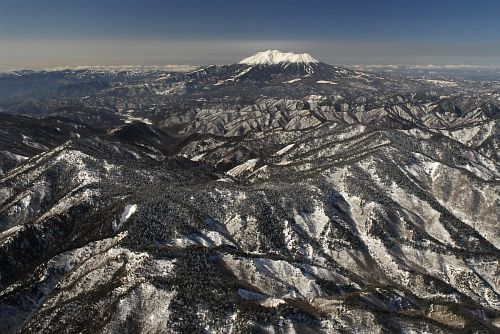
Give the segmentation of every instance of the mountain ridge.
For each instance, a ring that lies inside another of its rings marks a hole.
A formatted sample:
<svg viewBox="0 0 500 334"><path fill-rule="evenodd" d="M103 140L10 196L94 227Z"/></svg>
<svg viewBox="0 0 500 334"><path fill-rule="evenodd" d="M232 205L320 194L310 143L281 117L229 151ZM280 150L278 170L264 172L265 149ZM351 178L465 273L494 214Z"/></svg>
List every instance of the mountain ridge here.
<svg viewBox="0 0 500 334"><path fill-rule="evenodd" d="M0 78L5 90L15 86L18 95L0 100L0 124L0 155L2 159L0 181L0 308L2 333L91 332L115 333L150 332L191 333L329 333L366 332L497 333L500 327L500 298L497 279L500 242L498 221L500 87L498 83L423 77L403 77L351 70L320 63L238 64L212 66L185 73L148 72L140 75L70 72Z"/></svg>

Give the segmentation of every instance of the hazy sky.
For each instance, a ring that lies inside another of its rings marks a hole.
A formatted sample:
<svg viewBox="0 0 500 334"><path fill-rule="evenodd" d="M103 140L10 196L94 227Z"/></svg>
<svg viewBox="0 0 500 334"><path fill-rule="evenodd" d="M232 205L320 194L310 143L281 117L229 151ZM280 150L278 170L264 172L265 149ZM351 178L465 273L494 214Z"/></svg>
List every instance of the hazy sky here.
<svg viewBox="0 0 500 334"><path fill-rule="evenodd" d="M369 64L457 64L500 65L500 0L287 0L133 0L0 0L0 67L33 67L75 65L172 64L187 64L232 63L257 51L268 49L280 49L284 51L308 52L322 61L338 64L360 63Z"/></svg>

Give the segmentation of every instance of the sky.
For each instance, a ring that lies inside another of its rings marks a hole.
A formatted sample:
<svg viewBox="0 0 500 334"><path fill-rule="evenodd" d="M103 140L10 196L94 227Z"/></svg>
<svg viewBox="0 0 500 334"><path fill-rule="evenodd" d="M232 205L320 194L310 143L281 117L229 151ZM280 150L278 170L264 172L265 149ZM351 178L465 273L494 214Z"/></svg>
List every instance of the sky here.
<svg viewBox="0 0 500 334"><path fill-rule="evenodd" d="M184 64L200 65L233 63L258 51L273 49L296 52L307 52L319 60L333 64L438 64L500 65L500 0L264 0L16 0L0 0L0 67L39 67L93 65L151 65Z"/></svg>

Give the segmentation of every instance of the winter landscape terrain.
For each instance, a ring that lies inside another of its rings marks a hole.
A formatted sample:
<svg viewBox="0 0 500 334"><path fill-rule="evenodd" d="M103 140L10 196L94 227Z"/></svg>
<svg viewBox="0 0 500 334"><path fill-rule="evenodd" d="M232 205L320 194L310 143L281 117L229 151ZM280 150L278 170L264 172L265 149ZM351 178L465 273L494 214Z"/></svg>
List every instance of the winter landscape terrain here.
<svg viewBox="0 0 500 334"><path fill-rule="evenodd" d="M499 147L500 75L498 69L453 67L367 66L330 66L311 56L270 50L258 53L229 65L200 67L92 68L0 72L0 333L492 333L500 333Z"/></svg>

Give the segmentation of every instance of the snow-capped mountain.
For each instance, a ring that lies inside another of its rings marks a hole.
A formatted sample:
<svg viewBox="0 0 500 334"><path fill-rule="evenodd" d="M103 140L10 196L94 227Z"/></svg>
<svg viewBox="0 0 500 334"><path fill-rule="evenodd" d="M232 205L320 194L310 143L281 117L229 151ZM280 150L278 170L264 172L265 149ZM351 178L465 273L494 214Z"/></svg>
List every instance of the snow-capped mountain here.
<svg viewBox="0 0 500 334"><path fill-rule="evenodd" d="M500 178L498 125L500 106L499 82L367 73L321 63L310 56L267 51L230 65L205 67L185 73L151 71L138 74L79 71L13 73L0 76L0 333L98 332L103 333L335 333L358 332L381 333L497 333L500 329L498 194Z"/></svg>
<svg viewBox="0 0 500 334"><path fill-rule="evenodd" d="M302 64L319 63L319 61L314 58L310 55L306 53L300 54L289 52L285 53L277 50L270 50L266 51L259 52L251 56L240 61L239 64L252 65L270 65L289 64L294 63L298 64Z"/></svg>

